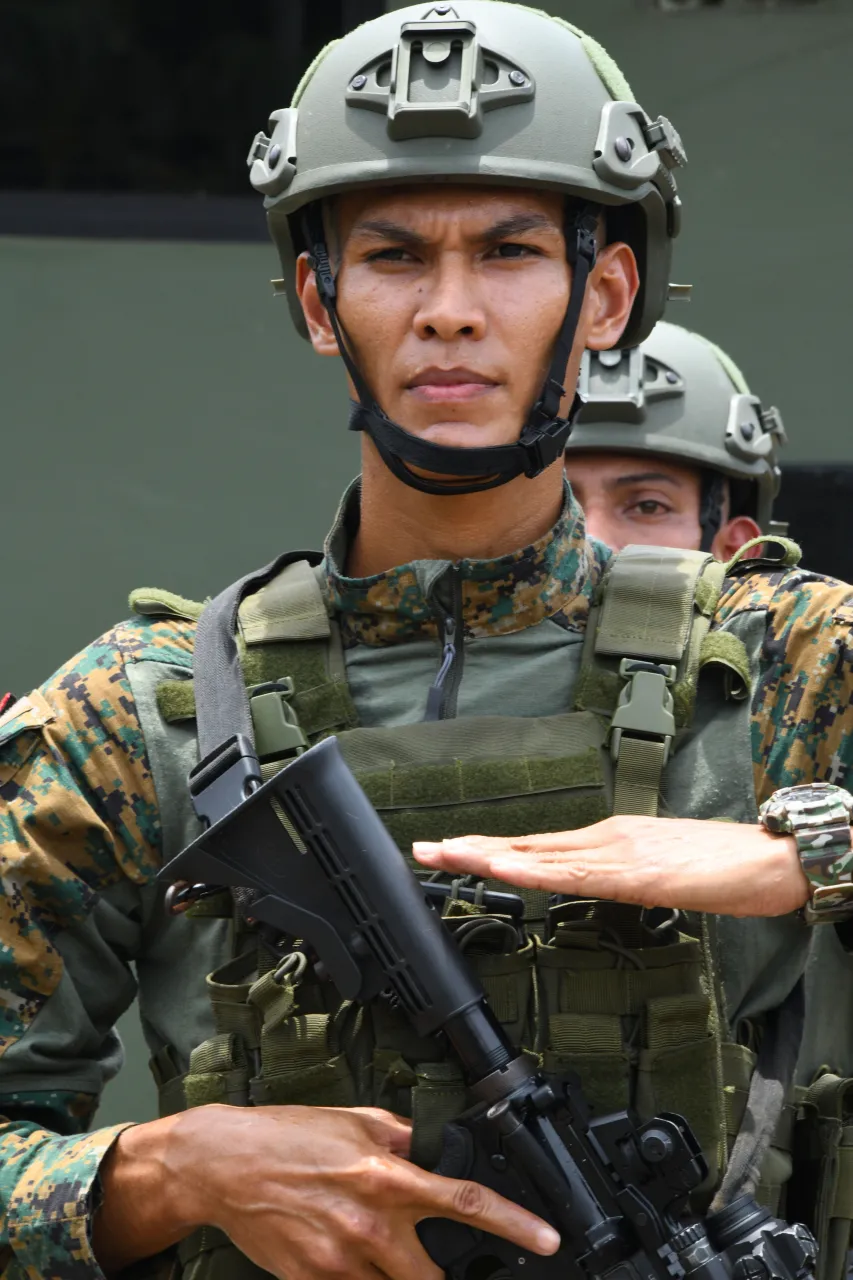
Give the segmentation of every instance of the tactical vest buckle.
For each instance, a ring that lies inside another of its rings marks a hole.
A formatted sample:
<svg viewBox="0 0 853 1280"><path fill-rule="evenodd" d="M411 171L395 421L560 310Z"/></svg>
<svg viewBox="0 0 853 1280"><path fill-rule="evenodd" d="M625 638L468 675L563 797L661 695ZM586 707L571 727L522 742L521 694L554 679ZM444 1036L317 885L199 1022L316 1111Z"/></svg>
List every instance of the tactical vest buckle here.
<svg viewBox="0 0 853 1280"><path fill-rule="evenodd" d="M188 779L190 794L195 812L205 827L210 827L226 816L262 785L258 760L252 744L246 736L237 734L229 738L205 757L190 771Z"/></svg>
<svg viewBox="0 0 853 1280"><path fill-rule="evenodd" d="M675 679L676 667L672 664L657 663L624 657L619 664L619 674L628 682L620 693L618 705L611 722L610 751L614 763L619 759L623 732L632 737L662 741L665 749L664 764L668 761L672 741L675 735L674 702L670 688Z"/></svg>
<svg viewBox="0 0 853 1280"><path fill-rule="evenodd" d="M293 680L287 676L277 680L249 687L247 691L252 719L256 749L259 761L263 763L293 758L301 754L308 746L307 739L288 700L293 695L295 688Z"/></svg>
<svg viewBox="0 0 853 1280"><path fill-rule="evenodd" d="M292 698L295 687L290 676L284 676L278 680L268 680L262 685L250 685L246 691L255 735L255 750L262 765L270 760L286 760L300 754L307 749L307 740L288 698Z"/></svg>

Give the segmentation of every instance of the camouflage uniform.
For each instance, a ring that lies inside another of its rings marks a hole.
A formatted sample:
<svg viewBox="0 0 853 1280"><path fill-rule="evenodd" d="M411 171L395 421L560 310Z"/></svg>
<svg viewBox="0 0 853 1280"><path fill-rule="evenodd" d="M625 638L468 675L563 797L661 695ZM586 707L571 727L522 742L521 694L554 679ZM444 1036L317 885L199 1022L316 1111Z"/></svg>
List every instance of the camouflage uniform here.
<svg viewBox="0 0 853 1280"><path fill-rule="evenodd" d="M136 615L96 641L0 719L0 834L4 880L0 1025L0 1111L10 1118L0 1129L0 1193L8 1277L99 1276L88 1240L100 1162L123 1125L86 1134L104 1084L118 1069L121 1054L112 1027L136 993L129 960L140 965L140 1005L153 1051L161 1043L159 1002L170 990L191 1044L198 1040L191 993L206 1003L201 962L188 943L183 973L157 971L155 931L182 929L184 921L164 922L160 895L153 881L161 861L161 814L132 691L132 665L151 660L183 673L192 667L194 623L180 618L151 622ZM342 573L357 494L352 494L326 545L325 577L328 600L345 636L347 678L363 725L384 707L383 724L420 720L437 659L436 616L450 581L462 592L465 665L458 693L458 714L547 714L571 706L568 653L582 642L591 596L610 553L584 537L582 516L570 497L555 528L531 547L493 561L415 562L360 581ZM744 612L769 611L751 718L755 793L760 802L781 786L813 780L845 781L853 755L853 701L851 697L853 590L844 584L796 568L730 579L721 599L716 621ZM497 681L478 679L478 665L497 646L502 652ZM391 683L398 692L394 704L382 700Z"/></svg>

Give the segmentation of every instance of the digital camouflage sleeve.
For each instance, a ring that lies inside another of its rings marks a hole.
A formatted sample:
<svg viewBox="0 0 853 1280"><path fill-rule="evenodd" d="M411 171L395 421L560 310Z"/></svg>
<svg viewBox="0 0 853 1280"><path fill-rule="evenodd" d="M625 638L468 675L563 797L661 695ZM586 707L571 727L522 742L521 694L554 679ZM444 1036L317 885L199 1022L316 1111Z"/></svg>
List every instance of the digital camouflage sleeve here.
<svg viewBox="0 0 853 1280"><path fill-rule="evenodd" d="M107 889L123 880L138 888L152 881L159 864L159 825L155 793L126 673L127 664L146 656L189 665L192 651L191 628L136 622L111 631L64 667L41 689L15 703L0 720L0 861L3 889L0 916L0 1113L8 1120L0 1125L0 1259L4 1278L99 1276L89 1242L91 1215L96 1203L98 1165L124 1125L87 1133L104 1083L119 1067L119 1051L111 1026L134 999L135 985L126 957L117 955L104 934L116 934L116 921L103 922L96 907ZM69 953L86 958L103 980L95 987L64 958L68 938L78 943Z"/></svg>
<svg viewBox="0 0 853 1280"><path fill-rule="evenodd" d="M773 573L757 574L731 580L719 603L716 617L721 622L734 613L768 609L768 624L753 701L752 744L755 790L759 805L781 787L822 780L850 787L853 770L853 587L800 568Z"/></svg>
<svg viewBox="0 0 853 1280"><path fill-rule="evenodd" d="M98 1165L123 1126L87 1133L104 1083L118 1068L118 1053L111 1027L133 998L135 989L126 949L115 946L117 924L102 905L117 886L140 890L152 881L159 864L159 822L155 793L127 676L128 665L144 658L191 666L193 627L188 622L135 620L104 636L0 718L0 851L4 891L0 921L0 1115L0 1245L4 1280L100 1277L90 1246L91 1216L97 1204ZM780 786L814 780L850 781L853 756L853 589L798 569L730 580L718 610L721 619L744 610L768 610L768 628L753 705L753 757L758 801ZM97 959L100 982L94 987L80 967L79 956Z"/></svg>

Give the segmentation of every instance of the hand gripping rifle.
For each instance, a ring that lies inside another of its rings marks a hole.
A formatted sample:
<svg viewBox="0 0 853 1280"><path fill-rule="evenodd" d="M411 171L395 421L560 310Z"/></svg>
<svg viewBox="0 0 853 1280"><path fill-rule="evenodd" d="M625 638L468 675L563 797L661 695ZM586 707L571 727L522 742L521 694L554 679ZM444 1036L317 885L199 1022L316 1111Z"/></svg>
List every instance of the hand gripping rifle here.
<svg viewBox="0 0 853 1280"><path fill-rule="evenodd" d="M190 774L195 807L208 828L161 872L164 879L253 888L251 916L310 944L343 998L365 1002L390 988L419 1035L443 1035L462 1067L475 1104L446 1129L438 1173L475 1180L534 1212L555 1227L563 1239L558 1253L548 1258L525 1253L508 1241L444 1219L425 1220L418 1228L424 1247L450 1280L594 1280L804 1280L813 1270L817 1248L806 1227L786 1225L745 1195L702 1221L688 1211L688 1196L707 1176L707 1163L684 1118L666 1112L643 1124L628 1110L593 1118L576 1077L546 1080L533 1062L510 1044L466 962L344 760L334 737L320 742L262 786L252 745L237 735Z"/></svg>

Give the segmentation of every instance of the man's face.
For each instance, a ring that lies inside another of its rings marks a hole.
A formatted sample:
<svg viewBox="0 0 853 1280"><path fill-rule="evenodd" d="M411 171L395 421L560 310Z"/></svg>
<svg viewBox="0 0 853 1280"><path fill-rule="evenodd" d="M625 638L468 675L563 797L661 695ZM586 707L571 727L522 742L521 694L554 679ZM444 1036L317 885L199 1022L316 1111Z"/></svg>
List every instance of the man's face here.
<svg viewBox="0 0 853 1280"><path fill-rule="evenodd" d="M438 187L350 193L336 201L339 313L359 366L375 398L389 416L415 434L440 444L467 447L512 442L542 385L556 334L566 309L570 281L562 227L562 200L556 194Z"/></svg>
<svg viewBox="0 0 853 1280"><path fill-rule="evenodd" d="M700 514L701 484L699 471L655 456L601 453L570 454L566 458L566 469L572 489L585 514L588 533L616 550L633 543L698 549L701 541Z"/></svg>
<svg viewBox="0 0 853 1280"><path fill-rule="evenodd" d="M337 266L338 313L358 367L382 410L416 436L450 447L479 447L513 442L540 393L567 305L571 281L563 231L563 197L547 192L434 184L345 193L326 208L330 246ZM574 389L583 348L612 346L622 333L639 284L632 250L620 243L602 248L589 280L564 385ZM297 264L297 286L314 346L320 354L337 354L337 346L316 291L306 254Z"/></svg>

